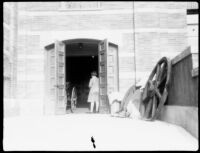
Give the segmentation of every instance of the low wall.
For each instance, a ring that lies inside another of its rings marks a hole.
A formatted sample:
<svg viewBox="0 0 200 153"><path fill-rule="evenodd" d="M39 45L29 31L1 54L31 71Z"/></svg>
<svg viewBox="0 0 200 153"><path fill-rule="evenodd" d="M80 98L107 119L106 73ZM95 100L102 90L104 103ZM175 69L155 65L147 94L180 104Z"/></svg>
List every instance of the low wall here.
<svg viewBox="0 0 200 153"><path fill-rule="evenodd" d="M172 60L172 72L171 81L169 87L169 92L168 99L165 105L162 109L160 114L159 119L164 121L182 126L184 128L197 138L198 138L198 57L197 59L198 54L194 53L192 53L190 48L187 48L187 49L173 59Z"/></svg>

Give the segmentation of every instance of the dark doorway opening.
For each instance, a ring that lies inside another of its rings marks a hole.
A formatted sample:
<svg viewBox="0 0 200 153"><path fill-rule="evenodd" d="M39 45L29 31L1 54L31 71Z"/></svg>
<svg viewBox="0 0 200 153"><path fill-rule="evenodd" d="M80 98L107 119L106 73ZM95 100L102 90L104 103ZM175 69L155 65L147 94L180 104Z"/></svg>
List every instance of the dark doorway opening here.
<svg viewBox="0 0 200 153"><path fill-rule="evenodd" d="M89 91L89 81L91 77L91 72L95 70L98 74L98 46L99 40L87 39L71 39L73 40L68 40L64 43L66 43L66 53L65 51L66 59L66 82L70 82L71 86L75 86L77 90L77 108L75 112L73 113L82 113L87 112L89 111L90 103L87 102Z"/></svg>
<svg viewBox="0 0 200 153"><path fill-rule="evenodd" d="M66 82L70 82L71 86L75 86L77 90L77 111L79 107L80 108L88 108L89 110L90 105L91 104L87 102L89 91L89 81L91 77L91 72L95 70L98 74L98 45L99 41L98 40L86 39L75 39L66 42ZM75 111L79 114L81 112Z"/></svg>
<svg viewBox="0 0 200 153"><path fill-rule="evenodd" d="M89 104L87 101L89 91L89 87L88 86L91 75L91 72L95 70L96 71L98 72L98 56L78 56L74 57L66 57L66 81L71 83L71 85L76 87L77 91L78 100L77 103L77 108L89 108Z"/></svg>

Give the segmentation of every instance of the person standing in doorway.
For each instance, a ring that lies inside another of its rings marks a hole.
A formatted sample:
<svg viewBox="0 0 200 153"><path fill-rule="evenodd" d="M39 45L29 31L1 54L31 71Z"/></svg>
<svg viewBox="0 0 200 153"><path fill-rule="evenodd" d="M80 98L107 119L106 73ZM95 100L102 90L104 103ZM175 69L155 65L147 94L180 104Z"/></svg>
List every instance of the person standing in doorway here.
<svg viewBox="0 0 200 153"><path fill-rule="evenodd" d="M91 78L89 82L89 87L90 89L88 97L88 101L90 104L90 113L93 113L94 105L95 103L96 105L95 104L96 108L96 112L100 111L99 110L99 79L98 79L96 71L93 71L91 74Z"/></svg>

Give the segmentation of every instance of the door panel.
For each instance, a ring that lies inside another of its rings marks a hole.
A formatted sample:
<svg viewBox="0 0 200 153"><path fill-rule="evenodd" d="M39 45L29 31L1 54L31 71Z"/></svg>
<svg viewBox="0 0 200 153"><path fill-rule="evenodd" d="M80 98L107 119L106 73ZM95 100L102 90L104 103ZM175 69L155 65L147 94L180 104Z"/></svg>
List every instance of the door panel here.
<svg viewBox="0 0 200 153"><path fill-rule="evenodd" d="M55 68L56 64L55 59L56 55L55 52L55 48L49 48L45 50L45 94L46 92L45 96L44 111L45 115L51 115L55 114L55 110L56 92L55 86L56 82L56 77Z"/></svg>
<svg viewBox="0 0 200 153"><path fill-rule="evenodd" d="M109 110L108 94L119 90L118 67L118 46L111 43L109 43L106 39L102 41L101 41L98 46L99 54L99 67L100 93L100 113L109 113L110 108Z"/></svg>
<svg viewBox="0 0 200 153"><path fill-rule="evenodd" d="M118 74L118 46L114 44L110 43L108 43L107 60L107 71L108 87L108 94L110 94L111 93L119 90L119 85L118 81L119 83Z"/></svg>
<svg viewBox="0 0 200 153"><path fill-rule="evenodd" d="M98 46L99 60L99 81L100 79L99 86L100 90L99 94L99 98L100 102L99 109L100 113L108 113L109 110L107 98L107 74L106 70L107 60L106 56L107 48L107 40L104 40L100 42Z"/></svg>
<svg viewBox="0 0 200 153"><path fill-rule="evenodd" d="M55 42L55 46L56 62L55 60L56 66L55 65L56 69L56 98L55 113L58 114L65 114L66 109L65 98L65 44L59 41L57 41Z"/></svg>
<svg viewBox="0 0 200 153"><path fill-rule="evenodd" d="M50 48L46 48L45 53L45 94L46 92L44 107L44 113L48 115L61 114L65 114L65 102L64 98L65 94L65 52L65 46L62 42L56 41L52 47Z"/></svg>

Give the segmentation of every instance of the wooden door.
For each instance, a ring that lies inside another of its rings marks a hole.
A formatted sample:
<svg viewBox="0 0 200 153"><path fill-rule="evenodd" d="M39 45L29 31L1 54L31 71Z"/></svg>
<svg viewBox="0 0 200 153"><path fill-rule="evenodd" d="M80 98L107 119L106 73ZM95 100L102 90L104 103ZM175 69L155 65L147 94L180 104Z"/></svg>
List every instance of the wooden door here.
<svg viewBox="0 0 200 153"><path fill-rule="evenodd" d="M46 93L44 106L44 110L45 114L49 115L50 114L54 115L55 114L65 114L65 103L64 99L65 89L64 91L65 83L65 46L62 42L56 41L53 45L45 47L46 48L45 55L45 93Z"/></svg>
<svg viewBox="0 0 200 153"><path fill-rule="evenodd" d="M56 63L55 69L56 73L56 98L55 113L58 114L65 114L66 109L65 98L65 66L65 44L63 42L57 41L55 43L55 49L56 59L55 63Z"/></svg>
<svg viewBox="0 0 200 153"><path fill-rule="evenodd" d="M119 78L118 71L118 46L114 44L110 43L105 39L106 40L101 41L98 46L99 58L99 81L100 87L99 91L100 107L100 113L108 113L110 112L110 108L108 100L108 94L119 90L119 81L118 76Z"/></svg>
<svg viewBox="0 0 200 153"><path fill-rule="evenodd" d="M108 43L107 58L107 71L108 93L109 94L113 92L115 92L119 91L119 73L118 68L119 70L118 59L118 46L114 44L110 43Z"/></svg>

